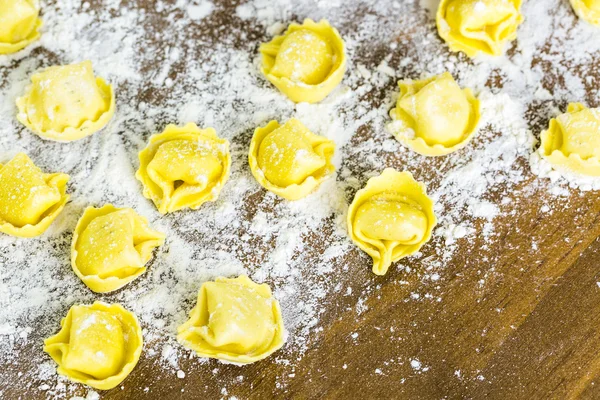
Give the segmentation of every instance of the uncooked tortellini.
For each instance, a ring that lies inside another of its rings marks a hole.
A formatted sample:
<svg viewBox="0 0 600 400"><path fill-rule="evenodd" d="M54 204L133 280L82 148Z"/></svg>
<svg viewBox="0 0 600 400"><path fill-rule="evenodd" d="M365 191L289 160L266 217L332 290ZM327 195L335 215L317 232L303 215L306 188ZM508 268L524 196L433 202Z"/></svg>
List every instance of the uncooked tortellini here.
<svg viewBox="0 0 600 400"><path fill-rule="evenodd" d="M0 0L0 54L8 54L16 52L22 49L40 37L39 30L42 24L41 20L38 17L40 9L38 0Z"/></svg>
<svg viewBox="0 0 600 400"><path fill-rule="evenodd" d="M600 176L600 108L590 109L579 103L570 103L566 112L551 120L548 129L541 134L541 145L539 151L543 157L549 161L555 169L591 176Z"/></svg>
<svg viewBox="0 0 600 400"><path fill-rule="evenodd" d="M68 175L60 173L46 174L40 170L26 154L19 153L5 165L0 164L0 232L19 237L31 237L40 235L47 230L50 225L62 211L70 196L66 194L66 186L69 179Z"/></svg>
<svg viewBox="0 0 600 400"><path fill-rule="evenodd" d="M155 248L163 244L165 236L161 233L151 229L146 219L140 216L130 208L117 208L111 205L106 205L100 209L88 207L80 219L75 229L72 241L72 267L77 276L93 291L101 293L117 290L138 277L147 270L145 265L150 259Z"/></svg>
<svg viewBox="0 0 600 400"><path fill-rule="evenodd" d="M229 141L219 138L213 128L200 129L193 122L181 127L169 124L162 133L152 136L148 145L139 155L140 167L136 174L137 179L141 181L144 187L143 193L145 197L152 200L160 212L164 214L185 208L198 209L204 202L216 200L229 175L231 164L229 148Z"/></svg>
<svg viewBox="0 0 600 400"><path fill-rule="evenodd" d="M476 132L480 116L480 104L469 89L461 89L449 73L445 73L428 79L415 81L409 80L399 82L400 94L395 108L390 111L390 115L393 121L387 128L401 143L423 155L436 156L448 154L465 146Z"/></svg>
<svg viewBox="0 0 600 400"><path fill-rule="evenodd" d="M40 71L31 76L32 84L28 87L24 96L17 99L18 112L17 116L18 120L42 138L58 141L72 141L86 137L102 129L112 118L115 108L115 100L112 88L101 78L94 76L91 61L85 61L78 64L59 66L53 66Z"/></svg>
<svg viewBox="0 0 600 400"><path fill-rule="evenodd" d="M452 51L462 51L471 58L480 53L496 56L503 54L506 43L515 39L517 34L517 29L523 19L520 9L522 0L441 0L437 13L437 25L439 34L446 42Z"/></svg>
<svg viewBox="0 0 600 400"><path fill-rule="evenodd" d="M195 351L199 356L219 359L240 364L248 364L265 358L283 346L284 340L284 330L279 303L273 297L268 285L255 283L246 276L241 276L235 279L218 278L213 282L205 282L200 289L196 306L192 309L189 320L179 327L177 338L182 345Z"/></svg>
<svg viewBox="0 0 600 400"><path fill-rule="evenodd" d="M291 119L281 126L277 121L271 121L264 127L260 127L256 129L250 145L249 158L250 169L255 178L266 189L289 200L296 200L306 196L312 192L326 179L334 172L335 168L331 162L335 148L334 142L324 137L313 134L298 119Z"/></svg>
<svg viewBox="0 0 600 400"><path fill-rule="evenodd" d="M72 306L67 315L61 322L61 330L55 335L46 339L44 343L44 351L49 354L58 365L57 372L73 381L82 383L100 390L109 390L120 384L136 366L142 351L143 341L141 329L136 316L116 303L111 305L101 302L96 302L91 305L78 305Z"/></svg>
<svg viewBox="0 0 600 400"><path fill-rule="evenodd" d="M302 25L293 22L284 34L276 37L269 43L264 43L259 47L262 55L262 71L266 78L293 101L313 103L318 102L325 98L342 80L346 67L345 45L337 30L324 20L317 23L307 18Z"/></svg>
<svg viewBox="0 0 600 400"><path fill-rule="evenodd" d="M415 253L430 239L432 230L437 222L433 209L433 202L427 195L424 185L414 180L413 176L408 172L399 172L388 167L381 175L369 179L365 188L359 190L349 208L348 215L348 228L351 239L373 259L373 272L378 275L385 275L391 263Z"/></svg>
<svg viewBox="0 0 600 400"><path fill-rule="evenodd" d="M600 0L571 0L571 3L575 11L579 17L593 25L600 27Z"/></svg>

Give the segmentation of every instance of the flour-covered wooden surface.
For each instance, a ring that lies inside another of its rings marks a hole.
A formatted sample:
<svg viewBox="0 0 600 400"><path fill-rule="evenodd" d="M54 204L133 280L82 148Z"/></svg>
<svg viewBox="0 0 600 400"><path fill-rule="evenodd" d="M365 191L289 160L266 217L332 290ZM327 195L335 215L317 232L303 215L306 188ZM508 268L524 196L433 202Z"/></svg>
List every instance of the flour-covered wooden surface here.
<svg viewBox="0 0 600 400"><path fill-rule="evenodd" d="M532 154L541 130L572 101L600 107L600 31L578 20L567 0L535 0L522 5L525 20L504 57L472 59L449 51L436 32L431 10L436 1L327 0L171 1L67 0L42 2L43 33L40 41L17 54L0 58L0 164L23 150L45 171L69 173L71 201L46 234L30 240L0 235L0 397L8 399L83 398L121 399L408 398L598 398L600 282L599 266L600 204L595 180L571 183L543 169ZM270 285L281 304L288 337L285 347L266 360L242 367L194 357L175 341L176 327L185 321L202 283L215 277L243 274ZM151 135L173 122L214 128L232 143L232 175L217 201L199 209L160 216L133 176L139 165L137 155ZM346 237L346 210L356 191L386 167L410 170L434 198L439 223L430 242L418 254L393 265L387 275L378 278L371 271L371 260ZM96 301L119 302L139 317L146 342L139 364L121 386L108 392L97 392L56 375L54 362L42 351L43 339L58 331L60 320L72 305ZM118 108L110 126L88 138L67 144L43 141L16 122L15 99L22 94L32 73L41 67L87 60L93 61L95 73L114 84ZM132 207L168 236L143 276L111 295L95 295L71 272L70 245L74 225L86 206L107 204ZM384 129L397 92L397 80L429 77L449 70L462 86L471 87L482 103L481 129L467 148L444 157L428 159L404 148ZM260 75L257 47L294 21L326 19L342 33L348 47L349 67L342 85L320 105L292 104ZM314 132L336 141L336 175L306 199L289 203L263 190L250 174L246 156L253 130L273 119L281 121L296 116Z"/></svg>

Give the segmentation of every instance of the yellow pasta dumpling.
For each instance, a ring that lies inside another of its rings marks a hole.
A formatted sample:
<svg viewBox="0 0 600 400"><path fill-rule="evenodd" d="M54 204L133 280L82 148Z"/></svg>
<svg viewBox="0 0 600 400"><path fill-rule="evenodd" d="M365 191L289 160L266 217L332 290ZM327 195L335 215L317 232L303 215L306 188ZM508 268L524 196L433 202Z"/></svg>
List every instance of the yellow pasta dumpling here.
<svg viewBox="0 0 600 400"><path fill-rule="evenodd" d="M140 216L130 208L117 208L112 205L106 205L100 209L88 207L78 222L72 239L71 254L72 267L77 276L94 292L103 293L117 290L138 277L146 271L145 265L150 259L155 248L163 244L165 235L150 228L146 219Z"/></svg>
<svg viewBox="0 0 600 400"><path fill-rule="evenodd" d="M200 129L193 122L181 127L169 124L162 133L152 136L148 145L139 155L140 167L135 176L144 186L143 195L154 202L160 213L164 214L186 208L197 209L206 202L216 200L230 173L231 161L229 149L229 141L219 138L213 128Z"/></svg>
<svg viewBox="0 0 600 400"><path fill-rule="evenodd" d="M284 342L284 328L278 301L274 299L268 285L254 283L246 275L233 279L219 277L213 282L205 282L200 289L196 306L192 309L189 320L179 327L177 338L182 345L196 352L199 356L219 359L240 364L247 364L264 359L281 347Z"/></svg>
<svg viewBox="0 0 600 400"><path fill-rule="evenodd" d="M94 76L91 61L85 61L77 64L49 67L34 74L31 79L32 83L26 90L25 95L17 99L18 112L17 116L18 120L42 138L57 141L71 141L83 138L98 131L108 124L114 113L115 107L115 99L112 87L101 78Z"/></svg>
<svg viewBox="0 0 600 400"><path fill-rule="evenodd" d="M62 211L70 196L66 194L66 186L69 179L68 175L60 173L46 174L41 171L26 154L19 153L5 165L0 164L0 232L19 237L32 237L40 235L47 230L50 225Z"/></svg>
<svg viewBox="0 0 600 400"><path fill-rule="evenodd" d="M479 52L497 57L503 53L507 42L514 40L517 35L517 29L523 20L520 10L522 0L441 0L438 8L436 21L439 34L449 46L451 51L461 51L470 57L475 57Z"/></svg>
<svg viewBox="0 0 600 400"><path fill-rule="evenodd" d="M423 155L430 156L437 156L449 154L465 146L476 132L480 116L480 104L469 89L461 89L451 75L447 73L427 79L415 81L409 80L399 82L400 93L396 106L389 112L393 122L388 125L388 130L404 145Z"/></svg>
<svg viewBox="0 0 600 400"><path fill-rule="evenodd" d="M312 192L326 179L334 172L335 168L332 163L335 146L334 142L324 137L313 134L298 119L291 119L281 126L277 121L271 121L264 127L260 127L255 130L250 146L249 155L249 163L251 171L258 182L266 189L288 200L296 200L306 196Z"/></svg>
<svg viewBox="0 0 600 400"><path fill-rule="evenodd" d="M262 55L262 72L269 81L294 102L302 102L315 103L322 100L341 82L346 69L346 63L345 44L338 31L324 20L317 23L310 19L306 19L302 25L293 22L283 35L275 37L271 42L262 44L259 49Z"/></svg>
<svg viewBox="0 0 600 400"><path fill-rule="evenodd" d="M65 318L61 320L61 330L55 335L46 339L44 343L44 351L49 354L58 365L57 372L73 381L85 384L99 390L109 390L120 384L135 367L141 354L143 343L141 328L135 315L118 304L111 305L101 302L96 302L91 305L75 305L71 307Z"/></svg>
<svg viewBox="0 0 600 400"><path fill-rule="evenodd" d="M351 239L373 259L373 272L378 275L385 275L391 263L415 253L430 239L432 231L437 222L433 209L433 202L427 195L424 185L414 180L413 176L408 172L399 172L390 168L386 168L381 175L371 178L367 183L366 187L357 192L348 210L348 228Z"/></svg>
<svg viewBox="0 0 600 400"><path fill-rule="evenodd" d="M42 22L38 17L40 9L38 0L0 0L0 54L8 54L16 52L22 49L40 37L39 29L41 28Z"/></svg>
<svg viewBox="0 0 600 400"><path fill-rule="evenodd" d="M566 112L551 120L548 129L541 134L541 145L539 150L543 158L547 159L555 169L591 176L600 176L600 108L590 109L579 103L570 103Z"/></svg>
<svg viewBox="0 0 600 400"><path fill-rule="evenodd" d="M578 16L587 22L593 25L600 27L600 0L571 0L572 6Z"/></svg>

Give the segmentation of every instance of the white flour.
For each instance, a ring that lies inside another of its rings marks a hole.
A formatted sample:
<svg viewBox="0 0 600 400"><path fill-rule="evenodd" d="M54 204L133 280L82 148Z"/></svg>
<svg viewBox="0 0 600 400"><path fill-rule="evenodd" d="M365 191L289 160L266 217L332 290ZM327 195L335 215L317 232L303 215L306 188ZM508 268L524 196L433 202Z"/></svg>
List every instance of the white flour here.
<svg viewBox="0 0 600 400"><path fill-rule="evenodd" d="M253 279L270 284L282 305L289 342L271 360L287 366L278 383L282 387L293 378L293 363L319 335L321 321L336 310L327 306L337 291L353 299L357 315L366 310L365 300L378 290L369 280L370 260L348 240L345 225L346 209L356 190L388 166L407 169L426 184L435 201L439 223L432 241L420 254L393 266L388 277L402 283L403 274L418 274L423 286L406 301L440 301L445 264L459 251L469 251L466 240L479 234L493 248L496 221L512 212L516 197L538 191L567 198L574 190L560 176L538 177L531 173L528 160L540 131L570 100L600 106L600 84L578 67L600 63L600 31L578 21L564 0L540 0L523 4L526 21L519 30L519 39L506 57L470 61L462 55L451 54L438 37L430 13L421 6L425 0L387 2L376 0L328 1L254 0L240 4L216 40L203 33L221 8L218 2L155 2L153 11L115 0L102 0L98 9L78 0L65 0L43 6L44 31L40 42L17 54L0 58L0 163L23 150L45 171L69 173L72 201L44 236L29 240L0 235L0 368L16 364L24 352L34 348L35 366L24 374L50 397L69 397L76 386L54 374L54 365L41 350L42 339L56 332L70 305L101 300L120 303L137 314L143 326L146 343L144 357L152 358L175 379L186 377L177 360L190 354L174 341L176 327L186 319L202 282L221 275L249 274ZM217 201L194 211L179 212L162 217L141 194L141 185L133 178L138 165L137 155L151 134L161 131L167 123L183 124L191 121L214 128L232 142L232 175ZM96 73L114 84L118 111L106 130L69 145L43 141L25 129L15 120L15 103L36 68L91 59ZM114 295L95 296L71 271L69 248L73 229L85 206L108 203L132 207L150 220L153 227L167 234L167 240L150 265L147 273ZM398 79L430 76L449 70L463 86L470 86L483 102L481 130L466 149L442 158L424 158L404 148L383 129L396 96ZM328 18L347 41L350 65L343 84L320 105L293 104L260 76L257 44L278 32L293 18ZM273 119L284 121L294 115L316 133L335 140L337 176L325 182L317 193L297 202L287 202L263 191L248 170L247 151L253 129ZM431 367L426 359L401 360L422 373ZM349 253L362 262L349 261Z"/></svg>

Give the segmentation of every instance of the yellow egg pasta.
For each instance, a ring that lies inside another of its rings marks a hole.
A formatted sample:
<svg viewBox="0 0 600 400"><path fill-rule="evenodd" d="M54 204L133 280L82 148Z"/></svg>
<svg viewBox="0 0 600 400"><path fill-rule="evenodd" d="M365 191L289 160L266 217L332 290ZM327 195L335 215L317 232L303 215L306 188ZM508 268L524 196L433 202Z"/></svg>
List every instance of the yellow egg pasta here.
<svg viewBox="0 0 600 400"><path fill-rule="evenodd" d="M0 232L19 237L32 237L40 235L46 231L50 225L62 211L70 196L66 194L66 186L69 179L68 175L60 173L46 174L41 171L26 154L19 153L5 165L0 164Z"/></svg>
<svg viewBox="0 0 600 400"><path fill-rule="evenodd" d="M310 19L306 19L302 24L292 23L284 34L274 37L272 41L262 44L259 50L262 56L262 72L269 81L294 102L301 102L316 103L322 100L342 81L346 68L345 44L338 31L323 19L317 23Z"/></svg>
<svg viewBox="0 0 600 400"><path fill-rule="evenodd" d="M591 176L600 176L600 108L590 109L579 103L570 103L566 113L550 120L549 129L541 133L541 145L539 150L543 158L549 161L555 170L572 172L577 174Z"/></svg>
<svg viewBox="0 0 600 400"><path fill-rule="evenodd" d="M266 189L288 200L296 200L307 196L335 171L332 160L335 149L335 143L327 138L313 134L298 120L293 118L281 125L276 121L271 121L264 127L260 127L255 130L250 146L249 155L249 163L251 171L258 182Z"/></svg>
<svg viewBox="0 0 600 400"><path fill-rule="evenodd" d="M42 20L38 18L40 9L38 0L0 0L0 54L9 54L19 51L38 39L40 36L39 30L42 25Z"/></svg>
<svg viewBox="0 0 600 400"><path fill-rule="evenodd" d="M399 172L390 168L386 168L381 175L371 178L367 183L366 187L357 192L349 208L347 223L350 237L359 247L373 258L373 272L378 275L385 275L392 262L415 253L430 239L432 231L436 224L436 217L433 210L433 201L427 195L424 185L414 180L413 176L408 172Z"/></svg>
<svg viewBox="0 0 600 400"><path fill-rule="evenodd" d="M130 208L117 208L110 204L100 208L87 207L77 225L73 236L71 250L71 262L74 272L92 291L100 293L110 292L118 289L137 278L146 271L145 264L151 259L153 250L163 244L165 235L150 228L146 219L140 216Z"/></svg>
<svg viewBox="0 0 600 400"><path fill-rule="evenodd" d="M284 340L284 328L279 303L273 298L269 285L253 283L246 275L233 279L220 277L213 282L205 282L200 289L196 306L192 309L189 320L179 327L177 339L183 346L195 351L199 356L213 358L240 364L246 364L262 360L283 346Z"/></svg>
<svg viewBox="0 0 600 400"><path fill-rule="evenodd" d="M44 351L49 354L58 365L57 372L73 381L81 383L100 390L108 390L117 386L129 375L136 365L141 354L143 345L142 331L135 315L118 304L111 305L101 302L96 302L91 305L75 305L71 307L67 315L61 322L61 330L55 335L46 339L44 343Z"/></svg>
<svg viewBox="0 0 600 400"><path fill-rule="evenodd" d="M206 202L216 200L230 173L231 159L229 148L229 142L225 139L219 138L213 128L200 129L193 122L183 126L168 125L162 133L152 136L147 147L139 153L140 167L135 176L144 186L143 195L154 202L160 213L165 214L186 208L197 209Z"/></svg>
<svg viewBox="0 0 600 400"><path fill-rule="evenodd" d="M80 139L88 136L98 131L107 125L115 112L115 99L112 87L101 78L94 76L91 61L85 61L77 64L49 67L34 74L31 79L32 83L26 90L25 95L17 99L18 120L35 133L45 139L66 142Z"/></svg>
<svg viewBox="0 0 600 400"><path fill-rule="evenodd" d="M600 0L570 0L573 8L578 16L582 19L589 23L598 27L600 27Z"/></svg>
<svg viewBox="0 0 600 400"><path fill-rule="evenodd" d="M400 94L395 107L389 112L393 122L386 127L401 143L419 153L428 156L439 156L448 154L466 146L477 130L477 126L480 118L480 104L473 94L470 89L461 89L451 75L447 72L441 75L419 81L407 80L399 82Z"/></svg>
<svg viewBox="0 0 600 400"><path fill-rule="evenodd" d="M451 51L462 51L471 58L480 53L495 56L501 55L504 51L507 42L514 40L517 35L517 28L522 23L523 19L520 9L522 0L441 0L438 8L436 21L439 34L449 46Z"/></svg>

